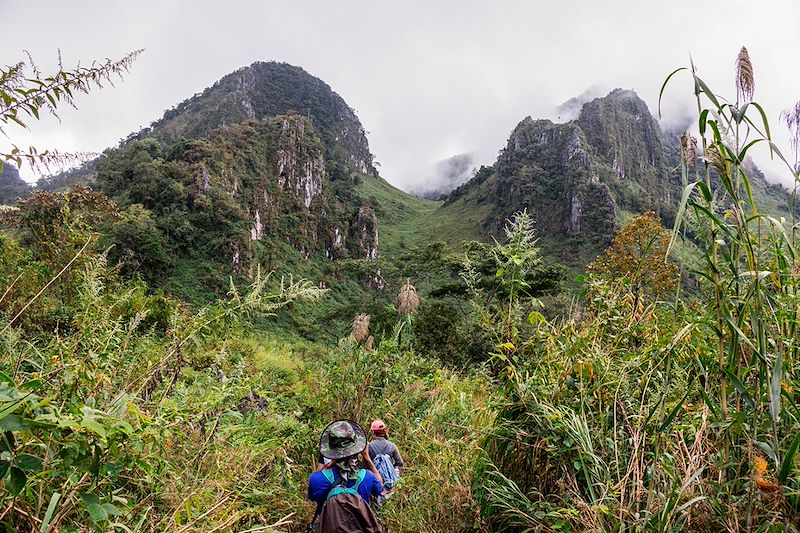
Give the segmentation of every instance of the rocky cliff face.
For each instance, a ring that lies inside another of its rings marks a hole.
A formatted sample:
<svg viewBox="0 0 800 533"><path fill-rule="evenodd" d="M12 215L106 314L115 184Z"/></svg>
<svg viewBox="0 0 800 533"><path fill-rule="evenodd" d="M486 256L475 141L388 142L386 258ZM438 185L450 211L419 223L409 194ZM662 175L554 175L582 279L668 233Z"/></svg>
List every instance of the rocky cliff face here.
<svg viewBox="0 0 800 533"><path fill-rule="evenodd" d="M662 142L663 136L659 124L651 114L646 104L631 90L614 89L608 96L593 100L584 105L576 122L586 136L587 140L602 163L613 171L606 179L615 188L621 204L635 211L652 209L667 217L667 207L677 203L679 184L671 175L666 165L665 147Z"/></svg>
<svg viewBox="0 0 800 533"><path fill-rule="evenodd" d="M298 115L288 115L279 118L277 125L277 181L284 194L290 197L294 197L304 205L306 209L310 209L312 202L322 194L324 183L327 179L323 154L318 147L319 142L313 132L306 139L306 129L313 127Z"/></svg>
<svg viewBox="0 0 800 533"><path fill-rule="evenodd" d="M372 260L377 260L379 255L378 240L378 223L376 214L370 207L364 206L359 209L353 225L359 255L364 258Z"/></svg>
<svg viewBox="0 0 800 533"><path fill-rule="evenodd" d="M377 218L371 209L337 197L327 168L324 147L312 120L297 114L288 114L265 119L253 119L213 130L204 138L178 143L163 150L156 140L132 141L125 148L108 153L98 166L97 180L101 187L124 208L137 203L154 213L154 218L165 225L162 230L176 256L207 254L213 259L226 258L225 262L234 273L251 274L256 263L274 269L282 263L281 248L288 243L306 260L313 256L331 259L347 258L376 260L378 256Z"/></svg>
<svg viewBox="0 0 800 533"><path fill-rule="evenodd" d="M179 264L187 258L201 266L204 260L225 265L235 273L246 274L259 264L271 269L284 267L288 256L329 260L348 258L378 260L377 216L353 190L361 180L379 180L363 127L352 109L328 85L299 68L281 63L258 62L229 74L210 87L168 110L160 120L124 140L118 149L109 151L97 162L96 183L124 209L140 203L157 224L165 245Z"/></svg>
<svg viewBox="0 0 800 533"><path fill-rule="evenodd" d="M168 144L183 137L194 138L203 136L213 129L251 119L268 118L293 112L308 118L316 129L324 145L326 157L373 177L378 176L363 127L352 109L323 81L311 75L301 68L284 63L270 62L257 62L229 74L202 92L180 103L148 128L131 136L131 140L152 136Z"/></svg>
<svg viewBox="0 0 800 533"><path fill-rule="evenodd" d="M605 97L593 100L584 105L578 119L564 124L526 118L518 124L509 137L507 145L491 168L484 168L469 182L455 191L444 207L473 203L490 207L484 220L485 229L497 234L506 219L519 210L526 209L533 216L547 252L569 262L595 254L609 243L615 229L620 210L639 211L653 209L668 217L678 197L678 185L666 166L660 128L643 101L633 92L617 89Z"/></svg>

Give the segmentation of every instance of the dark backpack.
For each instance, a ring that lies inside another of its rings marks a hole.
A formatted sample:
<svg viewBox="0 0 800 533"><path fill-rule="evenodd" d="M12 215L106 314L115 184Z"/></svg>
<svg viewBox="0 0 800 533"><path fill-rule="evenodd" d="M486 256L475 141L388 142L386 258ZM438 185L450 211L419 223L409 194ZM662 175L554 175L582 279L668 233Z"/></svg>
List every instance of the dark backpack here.
<svg viewBox="0 0 800 533"><path fill-rule="evenodd" d="M355 484L351 487L343 486L344 479L336 483L335 475L330 468L322 471L328 481L332 484L321 510L317 529L318 533L381 533L382 529L377 519L369 506L358 493L358 489L366 476L366 470L359 470Z"/></svg>

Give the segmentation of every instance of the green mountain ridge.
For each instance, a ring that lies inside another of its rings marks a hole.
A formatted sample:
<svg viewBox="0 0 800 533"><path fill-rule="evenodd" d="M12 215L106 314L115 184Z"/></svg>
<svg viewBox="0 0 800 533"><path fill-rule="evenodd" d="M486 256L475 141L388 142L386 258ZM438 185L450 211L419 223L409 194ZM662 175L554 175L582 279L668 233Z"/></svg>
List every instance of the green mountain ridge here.
<svg viewBox="0 0 800 533"><path fill-rule="evenodd" d="M679 139L681 132L663 132L644 101L631 90L615 89L606 96L586 102L575 120L560 124L526 117L513 130L494 165L481 168L473 179L453 191L445 200L440 218L458 225L460 229L446 233L454 243L459 233L475 238L500 237L505 220L518 211L525 209L534 217L543 251L551 260L561 262L579 271L608 245L615 231L635 214L650 210L656 211L665 227L672 227L682 190L680 170ZM780 216L789 216L789 193L783 186L769 183L756 165L749 161L747 165L756 202L767 212Z"/></svg>
<svg viewBox="0 0 800 533"><path fill-rule="evenodd" d="M212 86L165 112L162 118L141 131L131 135L128 140L153 137L167 145L184 138L198 138L218 127L242 122L246 120L277 116L293 112L307 117L312 121L322 141L328 158L352 167L369 176L378 176L363 127L352 108L324 82L297 66L275 62L256 62L223 77Z"/></svg>
<svg viewBox="0 0 800 533"><path fill-rule="evenodd" d="M278 270L295 266L325 283L325 262L361 260L358 279L375 289L386 285L380 263L396 261L405 251L440 239L457 248L463 240L487 241L500 236L506 220L522 209L534 217L542 250L549 259L580 270L607 246L616 229L635 213L655 210L667 228L673 223L681 189L676 134L664 131L634 91L620 89L585 103L576 119L562 124L526 117L515 127L494 165L481 168L471 180L452 191L442 202L419 199L389 185L375 170L365 132L353 110L326 84L300 68L283 63L255 63L227 75L206 90L178 104L148 128L130 135L118 149L110 150L98 162L87 165L85 175L73 170L68 179L88 179L126 209L141 204L156 227L150 232L170 259L157 269L159 278L187 259L196 266L182 276L189 283L208 261L220 272L251 276L255 264ZM788 194L781 186L769 185L754 165L755 194L766 199L765 205L780 212L788 212ZM118 245L119 258L135 257L152 238ZM117 233L137 233L118 226ZM49 181L63 187L63 178Z"/></svg>

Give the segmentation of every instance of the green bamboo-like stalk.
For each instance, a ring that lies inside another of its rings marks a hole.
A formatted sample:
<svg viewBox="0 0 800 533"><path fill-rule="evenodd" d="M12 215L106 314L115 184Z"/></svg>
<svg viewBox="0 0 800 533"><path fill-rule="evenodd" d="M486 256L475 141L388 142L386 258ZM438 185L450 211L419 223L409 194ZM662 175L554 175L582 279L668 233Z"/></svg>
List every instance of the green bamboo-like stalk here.
<svg viewBox="0 0 800 533"><path fill-rule="evenodd" d="M784 438L792 426L782 420L781 396L784 376L793 374L797 348L798 276L794 234L796 227L792 219L791 232L787 232L781 221L760 213L753 199L751 184L745 165L747 151L757 143L767 143L780 160L787 162L772 141L769 123L761 106L752 101L752 67L744 49L739 55L749 62L744 70L750 79L737 79L737 100L732 104L715 95L691 66L698 112L705 173L703 181L686 185L673 234L675 240L688 206L694 213L706 246L704 272L698 274L709 283L709 301L714 320L712 328L717 346L716 396L722 423L729 429L723 435L725 473L733 484L728 486L731 492L747 465L750 450L757 447L772 459L784 483L798 447L795 440ZM748 529L752 524L754 499L751 495L746 518ZM745 411L746 418L731 419L731 408ZM738 394L736 402L729 405L729 383ZM730 460L739 457L734 479ZM796 179L798 170L787 163Z"/></svg>

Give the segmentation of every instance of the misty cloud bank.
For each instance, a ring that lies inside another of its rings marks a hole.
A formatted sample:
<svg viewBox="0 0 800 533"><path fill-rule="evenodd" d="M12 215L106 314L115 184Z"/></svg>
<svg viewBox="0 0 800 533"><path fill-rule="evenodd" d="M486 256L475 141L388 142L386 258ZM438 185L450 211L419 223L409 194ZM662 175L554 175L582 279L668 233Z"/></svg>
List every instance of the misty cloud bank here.
<svg viewBox="0 0 800 533"><path fill-rule="evenodd" d="M593 85L582 93L567 100L555 108L557 122L568 122L577 119L583 106L590 101L607 95L610 91L598 85Z"/></svg>
<svg viewBox="0 0 800 533"><path fill-rule="evenodd" d="M402 189L433 190L441 174L428 163L453 154L474 153L477 164L492 164L516 124L526 115L562 122L571 120L582 103L616 86L634 89L655 114L662 82L675 68L688 65L690 53L706 83L721 94L733 94L734 60L740 46L747 45L754 63L757 100L765 107L781 148L787 140L777 115L800 99L800 82L790 69L800 45L800 32L775 31L784 21L800 20L800 2L779 0L747 10L747 33L725 30L740 25L743 1L735 0L720 11L718 3L681 0L667 4L620 0L610 9L606 3L581 0L571 3L510 2L466 3L453 0L366 5L348 0L340 2L248 3L244 16L220 18L218 1L196 0L188 10L182 3L144 0L135 4L88 0L76 3L49 3L43 18L41 6L33 2L6 2L4 14L8 20L36 20L36 38L31 37L29 24L7 24L0 33L0 47L7 63L24 59L27 49L47 73L62 50L65 65L106 57L119 57L137 48L146 50L123 82L75 99L79 109L64 108L61 122L44 117L28 131L21 128L7 132L16 145L71 152L100 152L162 115L164 111L240 67L259 61L277 60L300 66L329 84L354 109L369 135L370 148L382 164L380 175ZM665 93L662 128L679 129L696 117L690 79L678 74ZM754 146L753 157L768 175L787 176L779 165L771 165L769 153Z"/></svg>
<svg viewBox="0 0 800 533"><path fill-rule="evenodd" d="M444 160L437 162L427 178L420 182L410 185L408 192L416 196L431 199L439 199L470 179L473 175L476 164L475 154L465 153L456 155Z"/></svg>

